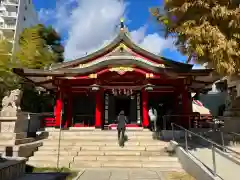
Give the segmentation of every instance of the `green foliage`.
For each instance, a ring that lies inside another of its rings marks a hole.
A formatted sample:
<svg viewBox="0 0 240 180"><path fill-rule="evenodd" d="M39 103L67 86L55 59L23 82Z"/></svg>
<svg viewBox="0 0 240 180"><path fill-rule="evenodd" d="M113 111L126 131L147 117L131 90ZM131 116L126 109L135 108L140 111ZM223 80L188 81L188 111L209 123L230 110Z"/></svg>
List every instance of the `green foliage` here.
<svg viewBox="0 0 240 180"><path fill-rule="evenodd" d="M0 43L0 99L3 97L5 92L13 89L18 88L19 82L18 84L19 80L18 77L14 74L12 73L12 69L14 66L14 64L11 59L11 54L12 44L6 40L1 40Z"/></svg>
<svg viewBox="0 0 240 180"><path fill-rule="evenodd" d="M23 98L22 96L23 101L21 103L21 108L23 111L34 112L32 113L49 112L53 112L54 102L54 95L51 94L47 92L43 92L39 93L39 91L32 85L28 83L23 83L22 87L23 91Z"/></svg>
<svg viewBox="0 0 240 180"><path fill-rule="evenodd" d="M173 36L176 38L176 45L180 52L191 57L194 62L202 64L208 62L209 67L214 67L219 73L226 74L232 74L239 73L240 69L240 0L168 0L165 1L164 10L157 8L152 8L151 11L152 15L156 18L158 22L162 24L165 28L166 37Z"/></svg>
<svg viewBox="0 0 240 180"><path fill-rule="evenodd" d="M24 29L20 37L19 43L20 45L20 49L18 53L17 54L17 58L22 66L24 67L40 69L50 65L51 64L57 62L62 62L63 60L63 54L64 50L60 42L61 40L59 36L55 30L51 27L46 27L43 25L39 24L39 25Z"/></svg>
<svg viewBox="0 0 240 180"><path fill-rule="evenodd" d="M26 28L22 33L19 41L20 47L20 49L16 56L18 61L20 62L21 66L31 68L35 68L39 69L49 65L54 62L54 54L50 51L49 50L45 43L40 34L40 26L35 26L30 28Z"/></svg>
<svg viewBox="0 0 240 180"><path fill-rule="evenodd" d="M61 39L57 32L51 27L46 27L40 24L23 30L20 36L19 43L19 50L13 58L11 57L12 44L6 40L0 42L0 99L2 99L6 92L13 89L20 88L23 90L23 100L21 105L23 111L38 112L47 112L52 111L49 106L49 104L53 104L54 96L50 94L46 93L39 93L33 85L25 81L12 72L12 69L19 66L27 68L33 68L40 69L50 65L50 64L63 61L63 55L64 49L61 44Z"/></svg>
<svg viewBox="0 0 240 180"><path fill-rule="evenodd" d="M41 26L41 35L43 39L44 39L46 44L49 46L56 56L55 62L63 62L64 58L63 59L64 48L61 44L61 38L57 32L51 26L47 27L42 26L44 25L38 25Z"/></svg>

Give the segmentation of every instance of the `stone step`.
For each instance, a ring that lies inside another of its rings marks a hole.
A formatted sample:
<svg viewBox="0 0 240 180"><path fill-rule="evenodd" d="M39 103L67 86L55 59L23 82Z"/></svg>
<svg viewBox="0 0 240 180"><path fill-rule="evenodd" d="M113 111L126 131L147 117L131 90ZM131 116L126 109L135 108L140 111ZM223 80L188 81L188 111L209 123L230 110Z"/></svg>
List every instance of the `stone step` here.
<svg viewBox="0 0 240 180"><path fill-rule="evenodd" d="M49 161L37 160L28 160L26 164L34 167L38 167L42 168L47 167L47 168L51 167L53 168L55 167L56 169L57 165L57 160L53 161ZM70 162L72 161L68 161L60 160L59 163L60 167L64 167L69 168L70 166Z"/></svg>
<svg viewBox="0 0 240 180"><path fill-rule="evenodd" d="M166 155L166 153L165 152L155 151L150 152L144 151L79 151L78 154L78 156L105 156L103 155L108 156L157 156Z"/></svg>
<svg viewBox="0 0 240 180"><path fill-rule="evenodd" d="M105 168L157 168L163 170L163 169L167 171L182 171L182 167L180 163L179 162L175 162L169 161L170 162L162 161L155 161L147 162L149 161L144 162L126 161L87 161L75 162L71 162L67 160L64 160L60 159L59 164L60 167L65 167L70 168L73 170L80 170L83 168L100 168L98 167ZM27 164L36 167L57 167L57 160L32 160L32 159L27 162Z"/></svg>
<svg viewBox="0 0 240 180"><path fill-rule="evenodd" d="M29 158L30 161L34 160L45 161L52 161L56 162L58 157L57 154L55 155L45 155L41 156L43 155L38 156L38 155L30 157ZM66 156L59 156L59 158L62 162L62 160L65 161L73 161L73 157L74 157L73 155L70 155Z"/></svg>
<svg viewBox="0 0 240 180"><path fill-rule="evenodd" d="M91 161L128 161L145 162L149 162L153 161L162 162L178 162L178 158L174 157L160 156L148 156L150 157L144 156L75 156L74 158L74 162Z"/></svg>
<svg viewBox="0 0 240 180"><path fill-rule="evenodd" d="M65 155L69 154L69 156L73 155L77 153L78 156L168 156L168 153L163 151L127 151L93 151L95 150L89 151L90 150L86 151L61 151L60 153ZM59 151L39 151L35 152L33 157L39 156L43 156L51 158L51 156L57 156L58 152Z"/></svg>
<svg viewBox="0 0 240 180"><path fill-rule="evenodd" d="M107 135L112 134L110 135L117 134L117 130L100 131L84 131L78 130L80 131L74 130L63 130L62 129L61 134L67 135L71 134L78 135ZM154 132L148 131L137 131L125 130L126 134L131 135L152 135L153 133ZM59 131L47 131L49 135L59 135Z"/></svg>
<svg viewBox="0 0 240 180"><path fill-rule="evenodd" d="M182 167L180 163L178 162L154 162L156 161L150 162L145 162L127 161L83 161L81 162L76 162L70 163L70 167L71 169L84 168L102 167L105 168L127 168L125 167L132 168L166 168L170 169L172 168L181 169Z"/></svg>
<svg viewBox="0 0 240 180"><path fill-rule="evenodd" d="M117 136L113 136L111 135L107 136L101 135L94 135L84 136L78 135L80 136L74 135L75 136L70 136L64 135L66 136L61 136L61 139L66 140L75 140L73 139L82 140L92 140L99 141L106 140L104 141L109 140L113 140L117 141ZM150 136L128 136L128 139L133 140L151 140L154 139ZM60 138L57 136L48 136L48 139L54 139L58 140Z"/></svg>
<svg viewBox="0 0 240 180"><path fill-rule="evenodd" d="M80 149L82 150L76 149L72 149L68 148L70 149L60 149L60 154L65 155L70 155L68 154L75 155L110 155L114 154L113 155L117 153L117 155L125 155L125 154L147 156L169 156L169 155L165 150L165 149L144 150L138 149L127 149L123 148L119 149L112 149L100 150L95 148L93 149ZM58 150L57 148L55 149L41 149L35 152L34 155L56 155L58 154ZM41 147L39 148L43 148L45 147Z"/></svg>
<svg viewBox="0 0 240 180"><path fill-rule="evenodd" d="M22 139L17 139L13 140L15 139L9 140L4 140L0 139L0 146L10 146L22 144L29 143L34 141L34 138L24 138Z"/></svg>
<svg viewBox="0 0 240 180"><path fill-rule="evenodd" d="M45 145L40 147L39 146L38 151L56 151L58 150L58 146L54 145L56 146L49 146ZM63 151L80 151L80 146L60 146L60 150Z"/></svg>
<svg viewBox="0 0 240 180"><path fill-rule="evenodd" d="M66 130L62 129L61 130L61 133L72 133L89 134L103 134L103 133L107 134L116 133L117 131L116 129L108 130L89 129L85 128L70 128ZM148 129L134 128L136 129L132 128L127 128L126 131L126 133L145 134L143 133L148 134L152 134L153 132ZM45 130L42 130L48 132L49 134L53 133L51 134L58 133L60 130L60 129L52 128L45 128Z"/></svg>
<svg viewBox="0 0 240 180"><path fill-rule="evenodd" d="M53 151L38 151L34 152L34 156L40 156L53 155L53 156L58 154L58 152L57 150ZM59 153L60 153L60 156L76 156L78 153L77 149L76 151L71 151L73 150L69 151L65 150L63 151L62 149Z"/></svg>
<svg viewBox="0 0 240 180"><path fill-rule="evenodd" d="M61 140L60 143L61 146L67 146L71 145L82 146L112 146L114 145L119 146L117 140L108 141L108 140L95 141L83 140L76 139L73 139L69 140ZM135 141L130 140L125 142L125 146L162 146L167 146L168 143L163 141L154 140L146 141L147 140ZM43 140L43 145L46 146L58 146L59 142L58 140L46 139L47 140Z"/></svg>
<svg viewBox="0 0 240 180"><path fill-rule="evenodd" d="M141 146L135 146L137 147L132 146L121 148L122 147L112 146L114 147L110 146L99 147L95 146L70 146L68 147L60 147L60 151L62 152L66 152L89 151L87 152L92 151L104 152L113 151L131 151L148 152L165 152L165 148L164 147L156 146L147 146L149 147ZM38 152L42 152L46 154L49 152L50 153L54 152L57 153L58 151L58 147L48 146L42 146L38 148Z"/></svg>

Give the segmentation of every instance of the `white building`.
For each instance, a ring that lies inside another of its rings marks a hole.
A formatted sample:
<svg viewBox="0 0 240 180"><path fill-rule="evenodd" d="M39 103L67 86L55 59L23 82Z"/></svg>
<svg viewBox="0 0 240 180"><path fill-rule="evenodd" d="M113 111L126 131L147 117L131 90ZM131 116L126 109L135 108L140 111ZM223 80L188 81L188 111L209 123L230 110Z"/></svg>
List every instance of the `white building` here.
<svg viewBox="0 0 240 180"><path fill-rule="evenodd" d="M32 0L0 0L0 38L9 40L9 41L12 45L12 54L14 54L18 48L19 46L18 47L19 36L24 29L25 28L38 24L39 24L38 16L36 11L32 2Z"/></svg>

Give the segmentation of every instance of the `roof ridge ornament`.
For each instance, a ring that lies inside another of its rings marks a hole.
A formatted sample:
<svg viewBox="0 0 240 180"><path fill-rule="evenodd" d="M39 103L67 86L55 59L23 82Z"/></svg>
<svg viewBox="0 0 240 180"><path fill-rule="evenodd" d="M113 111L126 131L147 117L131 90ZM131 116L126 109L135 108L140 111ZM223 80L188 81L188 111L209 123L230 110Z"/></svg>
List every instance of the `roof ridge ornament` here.
<svg viewBox="0 0 240 180"><path fill-rule="evenodd" d="M123 17L121 18L120 19L120 33L124 33L125 35L130 36L130 34L128 30L128 29L124 23L125 21Z"/></svg>
<svg viewBox="0 0 240 180"><path fill-rule="evenodd" d="M120 30L123 31L125 30L124 20L123 16L121 19L120 17Z"/></svg>

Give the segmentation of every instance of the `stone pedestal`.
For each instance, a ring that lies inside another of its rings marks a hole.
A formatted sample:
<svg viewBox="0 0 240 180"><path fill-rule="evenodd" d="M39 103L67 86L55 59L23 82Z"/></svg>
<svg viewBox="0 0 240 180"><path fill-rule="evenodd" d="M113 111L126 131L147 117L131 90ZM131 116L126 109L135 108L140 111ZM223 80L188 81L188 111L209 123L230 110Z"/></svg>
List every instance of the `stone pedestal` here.
<svg viewBox="0 0 240 180"><path fill-rule="evenodd" d="M17 116L13 117L0 117L0 133L5 132L12 133L16 133L27 132L28 130L28 119L27 114L21 113L20 112Z"/></svg>

